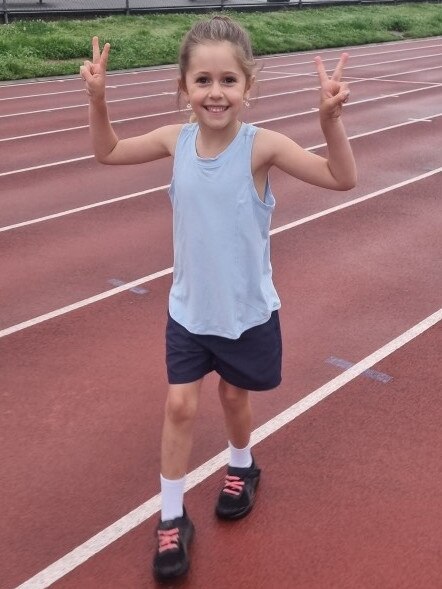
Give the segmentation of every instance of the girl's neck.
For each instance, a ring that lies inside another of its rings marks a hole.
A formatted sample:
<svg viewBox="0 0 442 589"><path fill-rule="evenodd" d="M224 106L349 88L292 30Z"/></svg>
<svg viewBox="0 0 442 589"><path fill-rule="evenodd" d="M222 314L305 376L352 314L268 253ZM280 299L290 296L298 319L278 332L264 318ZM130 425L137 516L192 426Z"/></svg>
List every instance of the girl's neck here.
<svg viewBox="0 0 442 589"><path fill-rule="evenodd" d="M204 158L211 158L215 157L225 150L235 138L241 127L241 123L238 119L233 125L220 130L212 130L205 127L199 127L199 129L196 141L196 148L198 156Z"/></svg>

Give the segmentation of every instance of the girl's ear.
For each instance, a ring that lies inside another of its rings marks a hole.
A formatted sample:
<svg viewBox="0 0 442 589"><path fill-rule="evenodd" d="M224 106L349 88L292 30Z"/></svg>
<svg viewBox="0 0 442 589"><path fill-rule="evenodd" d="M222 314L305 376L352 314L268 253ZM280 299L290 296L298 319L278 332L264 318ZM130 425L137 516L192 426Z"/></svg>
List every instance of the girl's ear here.
<svg viewBox="0 0 442 589"><path fill-rule="evenodd" d="M245 92L245 96L248 95L249 92L254 84L256 80L256 76L254 75L253 75L249 77L246 83Z"/></svg>
<svg viewBox="0 0 442 589"><path fill-rule="evenodd" d="M178 78L177 83L178 81L178 91L187 95L187 90L185 82L186 81L181 78Z"/></svg>

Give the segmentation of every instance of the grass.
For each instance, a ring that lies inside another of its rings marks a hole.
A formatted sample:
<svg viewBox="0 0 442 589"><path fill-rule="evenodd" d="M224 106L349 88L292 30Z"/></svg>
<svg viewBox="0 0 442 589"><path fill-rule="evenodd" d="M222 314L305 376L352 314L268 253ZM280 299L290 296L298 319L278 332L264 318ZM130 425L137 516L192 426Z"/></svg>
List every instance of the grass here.
<svg viewBox="0 0 442 589"><path fill-rule="evenodd" d="M0 25L0 80L11 80L77 73L82 62L90 57L90 44L92 35L98 35L103 43L107 40L112 45L109 68L113 70L176 63L180 39L200 15L192 14L154 14L139 16L114 16L89 20L60 20L56 21L32 20L17 21L7 25ZM442 4L420 3L414 4L334 7L297 10L290 9L271 12L232 12L231 16L240 22L250 33L256 55L325 48L397 40L401 38L416 38L442 35Z"/></svg>

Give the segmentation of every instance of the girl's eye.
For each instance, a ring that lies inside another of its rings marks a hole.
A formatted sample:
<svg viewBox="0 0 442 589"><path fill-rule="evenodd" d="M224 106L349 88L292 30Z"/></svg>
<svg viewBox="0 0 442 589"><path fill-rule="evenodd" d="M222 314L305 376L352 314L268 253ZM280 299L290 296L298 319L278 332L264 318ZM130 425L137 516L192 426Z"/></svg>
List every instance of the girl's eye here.
<svg viewBox="0 0 442 589"><path fill-rule="evenodd" d="M236 79L233 77L226 77L224 81L226 84L231 85L236 83Z"/></svg>
<svg viewBox="0 0 442 589"><path fill-rule="evenodd" d="M199 84L203 84L203 85L208 83L208 81L209 81L207 77L202 76L198 78L197 78L196 82Z"/></svg>

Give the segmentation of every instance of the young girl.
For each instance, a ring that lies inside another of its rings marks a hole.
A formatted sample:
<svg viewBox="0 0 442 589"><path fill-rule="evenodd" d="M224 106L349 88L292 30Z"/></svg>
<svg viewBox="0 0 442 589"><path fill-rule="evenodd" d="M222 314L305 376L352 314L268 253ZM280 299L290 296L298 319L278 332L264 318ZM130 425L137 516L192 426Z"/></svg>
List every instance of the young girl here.
<svg viewBox="0 0 442 589"><path fill-rule="evenodd" d="M269 251L269 228L275 201L268 182L269 169L273 166L308 183L336 190L350 190L356 182L355 164L340 114L350 92L340 78L348 55L342 55L333 75L329 79L319 56L315 60L321 86L320 121L328 147L327 159L304 150L289 138L276 132L240 122L255 77L256 67L247 33L229 17L216 16L196 23L184 38L179 57L179 91L193 111L194 122L165 126L143 135L120 140L110 124L105 98L105 75L110 46L106 43L101 54L97 37L93 38L93 62L86 61L80 69L90 101L90 126L94 151L98 161L107 164L129 164L144 163L168 156L174 157L170 196L173 208L174 268L166 333L166 358L169 386L166 402L161 451L161 477L162 507L157 532L158 543L154 560L154 574L161 581L184 575L189 566L188 548L193 535L194 527L183 505L185 475L192 443L192 433L203 377L213 369L220 375L219 391L229 443L230 457L225 483L215 507L218 517L233 520L245 516L253 507L260 474L250 450L251 414L249 391L271 390L281 382L281 338L278 315L280 301L273 285Z"/></svg>

